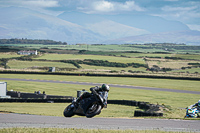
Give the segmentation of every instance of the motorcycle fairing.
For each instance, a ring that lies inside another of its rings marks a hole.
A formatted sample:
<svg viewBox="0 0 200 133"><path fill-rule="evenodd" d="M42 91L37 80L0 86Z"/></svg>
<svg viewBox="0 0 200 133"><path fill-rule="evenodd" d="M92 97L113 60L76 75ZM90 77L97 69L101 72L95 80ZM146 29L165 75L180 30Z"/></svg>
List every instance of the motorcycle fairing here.
<svg viewBox="0 0 200 133"><path fill-rule="evenodd" d="M97 101L95 97L91 96L93 97L86 98L80 101L82 102L80 104L83 106L81 106L85 114L86 112L90 106L93 102ZM84 104L82 104L82 103L83 103Z"/></svg>

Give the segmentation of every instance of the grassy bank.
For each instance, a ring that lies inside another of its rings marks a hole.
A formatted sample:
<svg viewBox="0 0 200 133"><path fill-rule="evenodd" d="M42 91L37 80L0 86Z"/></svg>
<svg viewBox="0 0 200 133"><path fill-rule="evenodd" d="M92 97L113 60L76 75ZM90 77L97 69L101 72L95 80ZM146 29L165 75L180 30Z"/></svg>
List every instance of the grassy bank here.
<svg viewBox="0 0 200 133"><path fill-rule="evenodd" d="M149 102L155 104L164 104L162 105L170 106L170 110L164 112L164 118L184 118L185 112L183 108L188 106L194 103L199 99L199 95L182 93L164 92L160 91L140 90L136 89L118 88L111 88L109 95L109 100L132 100ZM124 78L102 77L96 77L74 76L62 76L40 75L14 75L12 74L8 75L4 74L0 74L0 78L10 78L33 79L51 80L64 81L71 81L86 82L114 84L118 84L140 86L154 87L174 89L185 90L199 91L200 82L196 81L180 80L153 79L133 78ZM77 85L57 83L37 82L13 81L7 80L3 80L7 82L7 89L10 90L25 92L30 92L32 93L39 90L44 91L49 95L61 95L72 96L76 97L76 90L86 89L88 91L91 86L85 85ZM30 114L35 113L41 115L45 115L62 116L63 109L69 104L59 104L55 103L51 104L47 103L42 103L37 105L33 103L0 103L0 111L4 111ZM109 104L107 109L103 110L103 112L97 117L133 117L133 113L136 108L128 106L114 105ZM26 108L28 109L23 111L22 108Z"/></svg>
<svg viewBox="0 0 200 133"><path fill-rule="evenodd" d="M47 116L63 116L63 112L66 106L67 106L71 103L0 103L0 111L5 112L10 112L26 114L44 115ZM133 107L121 105L113 105L109 104L108 107L108 108L102 110L101 114L94 117L97 117L118 117L122 117L129 118L134 117L134 112L137 107ZM73 116L76 117L81 117L79 116Z"/></svg>
<svg viewBox="0 0 200 133"><path fill-rule="evenodd" d="M177 132L173 131L167 132L169 131L152 130L111 130L95 129L83 129L67 128L62 129L60 128L3 128L5 129L0 129L0 133L25 133L23 132L30 133L39 133L37 132L44 133L105 133L109 132L110 133L187 133L185 132Z"/></svg>
<svg viewBox="0 0 200 133"><path fill-rule="evenodd" d="M196 91L200 91L199 85L200 87L200 83L199 81L183 80L167 79L163 79L145 78L137 78L119 77L98 77L80 76L68 76L50 75L37 75L25 74L27 75L21 74L0 74L0 78L10 78L29 79L33 79L50 80L65 81L84 82L102 83L113 84L119 84L126 85L141 86L148 87L165 88L172 89L185 90Z"/></svg>

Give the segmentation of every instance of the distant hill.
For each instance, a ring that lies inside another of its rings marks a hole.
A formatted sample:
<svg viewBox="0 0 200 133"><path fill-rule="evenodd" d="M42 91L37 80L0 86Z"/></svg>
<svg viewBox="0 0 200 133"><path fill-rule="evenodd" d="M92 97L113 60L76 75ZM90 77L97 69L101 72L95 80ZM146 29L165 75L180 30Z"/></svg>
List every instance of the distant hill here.
<svg viewBox="0 0 200 133"><path fill-rule="evenodd" d="M150 32L144 29L142 29L126 25L125 24L116 22L109 19L102 15L97 15L80 13L76 12L65 12L58 16L58 17L64 20L80 25L90 30L95 33L99 34L99 35L103 36L103 40L112 39L123 37L131 36L136 35L149 34Z"/></svg>
<svg viewBox="0 0 200 133"><path fill-rule="evenodd" d="M18 7L7 7L3 8L0 8L0 39L20 38L37 39L43 39L59 41L66 42L69 44L84 43L92 44L103 43L107 44L114 43L118 44L129 43L147 43L166 42L191 44L200 45L200 36L199 31L194 31L190 30L187 26L180 22L176 21L169 21L164 19L160 17L143 15L143 14L114 15L110 15L88 14L76 12L64 12L57 16L53 16L44 14L39 12L24 8Z"/></svg>
<svg viewBox="0 0 200 133"><path fill-rule="evenodd" d="M187 31L170 32L159 33L155 34L151 34L136 36L131 36L123 38L121 38L114 40L108 40L104 42L106 43L114 44L129 43L178 43L183 43L193 45L200 45L200 33L199 31L185 30Z"/></svg>
<svg viewBox="0 0 200 133"><path fill-rule="evenodd" d="M84 43L88 42L88 43L100 40L100 35L96 35L91 31L79 25L63 20L53 16L43 14L29 9L24 8L12 7L8 7L10 8L6 8L0 9L1 14L4 13L1 16L0 23L0 38L18 38L39 39L48 39L58 41L63 41L73 43Z"/></svg>

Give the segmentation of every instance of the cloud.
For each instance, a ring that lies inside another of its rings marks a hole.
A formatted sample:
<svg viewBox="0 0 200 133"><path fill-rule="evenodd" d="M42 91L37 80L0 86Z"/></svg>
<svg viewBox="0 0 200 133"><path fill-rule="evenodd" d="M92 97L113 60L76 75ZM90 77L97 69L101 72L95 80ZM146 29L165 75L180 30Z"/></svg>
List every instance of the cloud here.
<svg viewBox="0 0 200 133"><path fill-rule="evenodd" d="M28 7L26 8L31 7L38 7L36 8L41 7L43 8L48 7L58 7L59 5L57 0L9 0L3 1L5 0L0 0L1 5L14 6Z"/></svg>
<svg viewBox="0 0 200 133"><path fill-rule="evenodd" d="M38 12L45 13L51 15L55 15L55 16L63 12L68 11L77 11L92 14L112 14L141 13L143 14L157 16L170 20L180 21L186 24L198 24L200 20L200 1L198 0L162 0L164 1L158 0L104 0L0 0L0 7L8 7L10 6L23 7L38 11Z"/></svg>
<svg viewBox="0 0 200 133"><path fill-rule="evenodd" d="M177 19L186 20L191 18L192 17L198 16L197 15L197 14L195 10L198 9L198 6L194 6L182 7L174 7L166 6L160 9L163 11L164 11L166 17L167 16L170 18Z"/></svg>
<svg viewBox="0 0 200 133"><path fill-rule="evenodd" d="M97 1L93 3L93 7L95 7L93 9L97 11L104 12L108 12L116 10L114 8L114 4L110 2L106 1Z"/></svg>
<svg viewBox="0 0 200 133"><path fill-rule="evenodd" d="M33 10L35 10L39 12L47 14L56 16L56 15L60 14L60 12L51 10L47 10L49 9L47 8L58 7L60 6L58 0L0 0L0 7L11 7L9 6L22 7L27 8Z"/></svg>
<svg viewBox="0 0 200 133"><path fill-rule="evenodd" d="M197 9L198 7L198 6L184 7L176 7L167 6L160 8L164 11L169 12L183 12L184 11L185 12Z"/></svg>
<svg viewBox="0 0 200 133"><path fill-rule="evenodd" d="M134 1L126 1L123 5L123 3L118 5L120 10L124 11L122 10L127 11L146 11L144 10L146 9L142 8L136 4L135 3Z"/></svg>
<svg viewBox="0 0 200 133"><path fill-rule="evenodd" d="M171 2L166 4L161 7L159 12L152 12L151 15L158 16L164 18L168 20L179 21L187 25L199 24L200 20L200 1L196 1L190 0L191 1L182 0L184 1ZM191 25L190 27L192 27ZM193 27L192 29L194 29Z"/></svg>
<svg viewBox="0 0 200 133"><path fill-rule="evenodd" d="M41 7L45 8L43 7L58 7L59 6L58 1L54 0L31 0L29 1L25 0L27 1L24 0L20 2L22 3L21 4L25 6L30 6Z"/></svg>
<svg viewBox="0 0 200 133"><path fill-rule="evenodd" d="M131 11L136 11L140 12L145 10L145 9L139 6L133 1L118 2L114 1L98 0L85 0L87 4L83 3L79 4L78 8L77 9L84 12L89 13L115 13Z"/></svg>
<svg viewBox="0 0 200 133"><path fill-rule="evenodd" d="M192 30L196 30L200 31L200 25L194 25L196 24L192 25L188 24L187 26Z"/></svg>

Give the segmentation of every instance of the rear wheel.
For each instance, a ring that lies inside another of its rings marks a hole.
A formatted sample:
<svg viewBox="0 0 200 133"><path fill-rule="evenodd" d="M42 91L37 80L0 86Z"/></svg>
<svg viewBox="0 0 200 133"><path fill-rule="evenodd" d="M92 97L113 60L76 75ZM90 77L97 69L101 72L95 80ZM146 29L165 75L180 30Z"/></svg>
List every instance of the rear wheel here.
<svg viewBox="0 0 200 133"><path fill-rule="evenodd" d="M63 113L64 116L67 117L72 117L74 114L73 109L75 108L71 106L73 105L71 103L70 105L66 107Z"/></svg>
<svg viewBox="0 0 200 133"><path fill-rule="evenodd" d="M100 104L96 102L95 102L91 104L87 110L85 115L86 115L87 118L91 118L95 116L96 115L100 114L101 110L101 108L102 108Z"/></svg>

